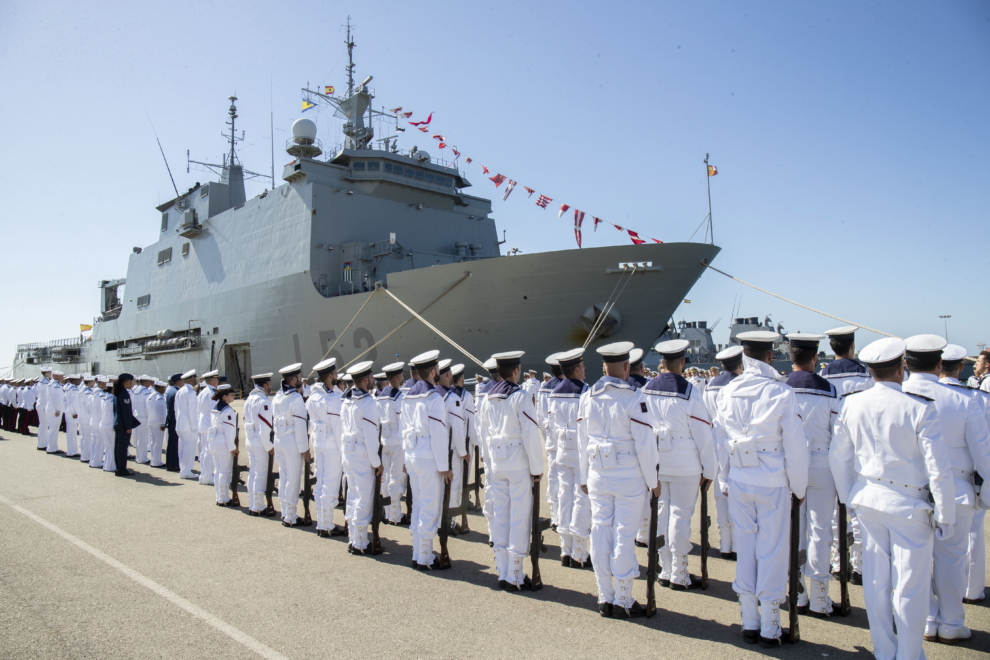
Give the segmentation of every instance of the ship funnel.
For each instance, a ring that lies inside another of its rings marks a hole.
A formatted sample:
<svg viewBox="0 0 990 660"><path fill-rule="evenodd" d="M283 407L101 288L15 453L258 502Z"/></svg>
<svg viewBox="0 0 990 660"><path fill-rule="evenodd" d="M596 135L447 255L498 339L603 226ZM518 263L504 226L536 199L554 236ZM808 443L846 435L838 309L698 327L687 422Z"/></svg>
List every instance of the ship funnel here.
<svg viewBox="0 0 990 660"><path fill-rule="evenodd" d="M292 137L287 144L286 150L290 155L310 158L314 158L322 154L322 146L319 140L316 139L317 131L317 126L312 120L305 118L300 118L293 123L291 129Z"/></svg>

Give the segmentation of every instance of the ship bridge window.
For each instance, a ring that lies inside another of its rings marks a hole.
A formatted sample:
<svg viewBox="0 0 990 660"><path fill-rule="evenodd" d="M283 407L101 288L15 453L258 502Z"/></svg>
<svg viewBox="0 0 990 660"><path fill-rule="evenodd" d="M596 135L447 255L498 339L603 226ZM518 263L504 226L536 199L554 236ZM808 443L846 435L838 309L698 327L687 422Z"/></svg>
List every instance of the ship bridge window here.
<svg viewBox="0 0 990 660"><path fill-rule="evenodd" d="M368 161L367 164L367 169L370 171L380 171L380 163L377 161Z"/></svg>
<svg viewBox="0 0 990 660"><path fill-rule="evenodd" d="M150 305L150 294L146 294L146 295L138 297L137 302L137 307L146 307Z"/></svg>
<svg viewBox="0 0 990 660"><path fill-rule="evenodd" d="M422 170L416 170L415 173L415 178L418 180L425 180L425 172Z"/></svg>
<svg viewBox="0 0 990 660"><path fill-rule="evenodd" d="M356 161L351 164L354 171L364 171L365 169L365 162L361 161Z"/></svg>
<svg viewBox="0 0 990 660"><path fill-rule="evenodd" d="M162 265L171 261L172 255L172 248L171 247L161 250L158 254L158 265Z"/></svg>
<svg viewBox="0 0 990 660"><path fill-rule="evenodd" d="M166 232L168 228L168 214L167 212L162 214L161 231L162 232Z"/></svg>

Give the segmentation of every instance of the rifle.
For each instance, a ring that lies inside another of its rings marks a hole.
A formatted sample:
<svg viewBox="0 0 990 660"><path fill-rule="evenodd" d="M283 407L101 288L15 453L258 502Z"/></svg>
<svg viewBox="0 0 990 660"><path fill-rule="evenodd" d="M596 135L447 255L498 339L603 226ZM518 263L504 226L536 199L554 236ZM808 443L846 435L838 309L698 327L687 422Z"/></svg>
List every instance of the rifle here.
<svg viewBox="0 0 990 660"><path fill-rule="evenodd" d="M788 603L789 607L789 642L794 643L800 641L799 618L797 610L798 595L801 588L801 581L800 568L802 564L800 560L800 527L801 505L797 497L792 492L791 499L790 526L789 581Z"/></svg>
<svg viewBox="0 0 990 660"><path fill-rule="evenodd" d="M379 534L379 530L382 518L383 508L385 504L381 495L382 475L377 474L376 470L374 486L373 513L371 523L372 528L371 551L371 555L377 555L383 552ZM381 442L381 428L379 424L379 448L378 452L381 466L382 447Z"/></svg>
<svg viewBox="0 0 990 660"><path fill-rule="evenodd" d="M236 507L240 506L238 491L241 470L239 462L239 454L233 456L233 467L230 485L231 495L229 502L229 506ZM239 449L239 429L235 428L235 449Z"/></svg>
<svg viewBox="0 0 990 660"><path fill-rule="evenodd" d="M845 504L839 503L838 508L838 548L840 563L839 573L841 602L839 614L844 617L851 613L848 584L850 572L849 563L849 546L853 532L847 530L847 512Z"/></svg>
<svg viewBox="0 0 990 660"><path fill-rule="evenodd" d="M650 516L648 550L647 600L645 616L652 617L656 612L656 597L655 592L659 560L658 551L663 544L658 539L658 497L650 493Z"/></svg>
<svg viewBox="0 0 990 660"><path fill-rule="evenodd" d="M461 502L460 506L461 512L461 528L460 533L466 533L470 531L467 517L467 513L471 506L469 493L468 476L468 464L462 461L463 465L462 481ZM470 438L468 435L465 440L466 447L470 450Z"/></svg>
<svg viewBox="0 0 990 660"><path fill-rule="evenodd" d="M451 519L450 501L451 489L451 483L445 480L442 507L442 513L439 532L440 548L439 569L451 568L451 564L447 544L449 535ZM448 470L452 470L452 458L453 454L452 439L452 429L448 427Z"/></svg>
<svg viewBox="0 0 990 660"><path fill-rule="evenodd" d="M484 469L481 464L480 455L481 450L480 447L475 447L474 458L474 480L473 489L475 501L475 510L483 510L483 504L479 494L479 489L483 487L481 483L481 476L484 472Z"/></svg>
<svg viewBox="0 0 990 660"><path fill-rule="evenodd" d="M530 552L530 556L532 567L531 590L536 591L542 588L543 584L539 567L539 556L541 552L546 552L547 548L543 544L543 531L550 528L551 521L547 519L540 519L540 481L534 481L532 488L533 501L532 522L532 534Z"/></svg>
<svg viewBox="0 0 990 660"><path fill-rule="evenodd" d="M701 520L701 582L700 588L705 591L709 586L708 563L708 556L710 548L709 535L709 529L711 525L711 518L708 512L707 484L701 486L701 510L700 514Z"/></svg>
<svg viewBox="0 0 990 660"><path fill-rule="evenodd" d="M271 517L277 515L273 505L273 495L275 488L274 458L273 453L269 453L268 458L268 469L265 494L267 507L262 513L265 517ZM269 440L273 443L274 439L274 430L272 429Z"/></svg>
<svg viewBox="0 0 990 660"><path fill-rule="evenodd" d="M312 525L312 519L310 511L310 503L313 499L313 494L312 490L313 482L313 476L311 472L311 462L304 461L303 470L303 498L304 514L301 526L308 526Z"/></svg>

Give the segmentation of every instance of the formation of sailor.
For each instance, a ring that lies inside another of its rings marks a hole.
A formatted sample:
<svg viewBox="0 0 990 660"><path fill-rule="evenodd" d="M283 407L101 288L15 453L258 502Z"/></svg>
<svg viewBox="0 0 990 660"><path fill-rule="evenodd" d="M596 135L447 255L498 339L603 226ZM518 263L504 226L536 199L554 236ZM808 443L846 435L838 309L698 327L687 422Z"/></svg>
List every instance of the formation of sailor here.
<svg viewBox="0 0 990 660"><path fill-rule="evenodd" d="M373 387L373 364L369 361L358 363L348 369L347 374L351 376L353 384L342 396L340 412L343 453L343 464L347 479L348 490L345 505L345 518L348 524L348 552L359 555L370 554L368 530L374 511L376 477L381 477L383 470L380 455L380 421L377 403L369 392Z"/></svg>
<svg viewBox="0 0 990 660"><path fill-rule="evenodd" d="M549 425L549 396L560 382L563 377L557 354L553 354L544 359L552 372L551 378L543 383L537 393L534 401L537 412L537 421L544 439L546 456L547 472L547 497L550 508L551 528L558 529L559 505L558 499L559 491L559 470L557 464L557 435L551 429Z"/></svg>
<svg viewBox="0 0 990 660"><path fill-rule="evenodd" d="M439 362L436 388L443 398L446 411L450 440L450 462L451 477L449 502L452 507L456 507L461 500L463 479L470 457L468 442L468 421L462 396L452 387L454 378L452 360L444 359ZM455 521L451 521L451 531L457 535L462 531ZM464 365L456 365L462 373Z"/></svg>
<svg viewBox="0 0 990 660"><path fill-rule="evenodd" d="M217 506L231 506L231 481L233 473L233 467L239 453L238 440L238 415L230 405L234 399L234 391L228 383L216 387L210 397L213 404L210 414L210 425L204 449L213 457L211 463L215 472L213 483L215 490ZM203 464L201 453L201 470Z"/></svg>
<svg viewBox="0 0 990 660"><path fill-rule="evenodd" d="M175 427L178 439L179 478L192 480L198 478L194 471L197 448L199 441L199 420L200 410L196 392L192 384L196 382L196 370L192 369L181 375L182 386L178 390L174 397Z"/></svg>
<svg viewBox="0 0 990 660"><path fill-rule="evenodd" d="M310 394L306 401L306 408L309 419L315 470L315 497L317 512L317 534L322 537L343 536L345 531L333 523L333 512L337 505L344 471L343 443L341 410L342 406L341 392L336 388L337 378L336 358L328 358L315 365L312 370L316 373L317 382L310 388Z"/></svg>
<svg viewBox="0 0 990 660"><path fill-rule="evenodd" d="M213 455L210 449L209 434L212 422L212 412L216 406L213 396L219 383L217 370L212 370L202 375L200 388L197 394L197 406L198 410L197 421L198 440L197 449L200 465L199 483L205 485L214 485L214 470Z"/></svg>
<svg viewBox="0 0 990 660"><path fill-rule="evenodd" d="M272 403L272 410L274 429L274 448L279 470L279 483L278 492L283 526L292 527L299 526L298 511L298 503L302 485L303 469L309 470L308 465L312 460L309 444L306 407L302 395L299 391L302 382L301 375L302 363L295 363L278 370L282 378L280 387Z"/></svg>
<svg viewBox="0 0 990 660"><path fill-rule="evenodd" d="M253 388L246 399L243 410L245 433L245 444L248 456L248 475L247 484L249 515L259 516L263 515L274 516L274 511L266 512L265 494L270 466L274 456L274 429L270 397L272 372L252 375Z"/></svg>
<svg viewBox="0 0 990 660"><path fill-rule="evenodd" d="M738 345L729 347L717 353L716 358L722 365L722 372L713 378L706 387L703 398L714 429L718 423L716 415L718 400L722 389L743 372L742 362L743 346ZM719 530L720 555L723 559L736 560L736 554L734 549L732 520L729 514L727 497L719 487L713 488L716 507L716 522Z"/></svg>
<svg viewBox="0 0 990 660"><path fill-rule="evenodd" d="M401 389L404 382L403 376L404 362L395 362L385 366L382 373L385 377L385 382L375 397L378 407L379 422L381 430L382 462L384 471L382 481L382 496L390 498L390 502L385 509L385 523L395 525L409 525L409 515L402 515L400 498L407 485L407 478L404 466L404 451L403 447L400 416L403 393Z"/></svg>

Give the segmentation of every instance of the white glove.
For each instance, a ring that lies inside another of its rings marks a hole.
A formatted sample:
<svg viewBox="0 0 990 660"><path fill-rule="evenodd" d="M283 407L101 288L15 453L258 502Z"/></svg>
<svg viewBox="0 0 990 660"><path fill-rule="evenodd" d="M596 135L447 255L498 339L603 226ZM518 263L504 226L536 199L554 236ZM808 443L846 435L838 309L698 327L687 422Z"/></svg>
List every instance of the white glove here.
<svg viewBox="0 0 990 660"><path fill-rule="evenodd" d="M936 529L935 536L940 540L944 540L952 535L953 529L953 525L949 524L941 523L936 523Z"/></svg>

